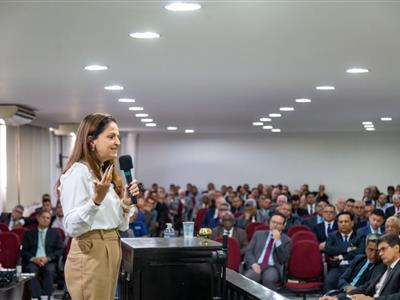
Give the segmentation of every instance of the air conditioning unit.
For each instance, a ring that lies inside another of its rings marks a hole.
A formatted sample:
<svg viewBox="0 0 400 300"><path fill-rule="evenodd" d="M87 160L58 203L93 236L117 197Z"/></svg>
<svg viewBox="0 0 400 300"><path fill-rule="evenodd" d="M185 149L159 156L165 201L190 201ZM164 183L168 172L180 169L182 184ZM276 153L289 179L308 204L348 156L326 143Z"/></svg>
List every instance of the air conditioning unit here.
<svg viewBox="0 0 400 300"><path fill-rule="evenodd" d="M11 126L18 126L27 124L31 122L35 119L36 115L32 109L19 105L0 105L0 118L4 120L6 125Z"/></svg>

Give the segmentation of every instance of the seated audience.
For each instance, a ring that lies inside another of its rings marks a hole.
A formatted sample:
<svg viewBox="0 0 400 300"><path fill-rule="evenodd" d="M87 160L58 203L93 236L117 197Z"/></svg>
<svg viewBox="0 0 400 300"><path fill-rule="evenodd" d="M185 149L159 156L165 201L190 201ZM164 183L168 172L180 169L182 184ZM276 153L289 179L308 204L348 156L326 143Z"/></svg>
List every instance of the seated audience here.
<svg viewBox="0 0 400 300"><path fill-rule="evenodd" d="M354 206L356 201L354 199L350 198L346 200L345 205L344 211L350 212L350 213L354 214Z"/></svg>
<svg viewBox="0 0 400 300"><path fill-rule="evenodd" d="M385 213L387 208L392 207L393 205L392 203L388 202L388 197L383 193L381 193L378 198L376 205L376 208L379 209L380 209ZM391 201L391 198L390 199Z"/></svg>
<svg viewBox="0 0 400 300"><path fill-rule="evenodd" d="M318 188L318 192L316 196L316 202L319 202L321 200L327 201L328 203L328 195L326 195L325 190L325 185L321 184L320 184Z"/></svg>
<svg viewBox="0 0 400 300"><path fill-rule="evenodd" d="M326 240L330 233L337 230L338 226L337 227L337 222L335 221L336 217L336 213L335 206L329 204L329 205L325 206L322 213L324 221L320 223L313 227L313 230L317 237L319 243L319 247L321 251L325 251Z"/></svg>
<svg viewBox="0 0 400 300"><path fill-rule="evenodd" d="M285 226L285 218L282 214L275 212L271 217L269 223L270 231L256 231L250 243L247 248L244 261L248 269L245 273L245 276L257 282L261 282L265 286L271 289L276 290L278 287L278 283L284 279L284 267L289 258L291 247L291 239L282 232Z"/></svg>
<svg viewBox="0 0 400 300"><path fill-rule="evenodd" d="M245 251L248 244L246 231L234 225L235 225L235 218L231 212L228 211L223 213L221 217L220 224L214 228L211 237L214 241L217 237L221 237L224 235L228 235L228 236L237 240L240 246L240 251L243 256Z"/></svg>
<svg viewBox="0 0 400 300"><path fill-rule="evenodd" d="M245 209L243 215L242 215L238 218L237 219L237 223L235 224L241 228L246 229L247 225L251 223L258 222L266 223L265 222L267 218L263 215L265 214L260 210L257 210L257 205L256 200L252 199L247 199L245 202Z"/></svg>
<svg viewBox="0 0 400 300"><path fill-rule="evenodd" d="M262 214L266 221L267 220L268 220L271 214L272 214L276 207L276 203L272 202L272 200L268 197L265 195L260 195L258 202L259 210Z"/></svg>
<svg viewBox="0 0 400 300"><path fill-rule="evenodd" d="M23 240L22 255L22 264L23 272L34 273L38 276L33 277L30 282L31 286L31 294L32 298L39 298L42 296L47 296L49 300L53 291L53 282L59 257L63 255L63 244L60 236L56 229L50 228L49 227L51 220L51 215L48 210L38 211L37 217L38 221L38 228L33 229L25 233Z"/></svg>
<svg viewBox="0 0 400 300"><path fill-rule="evenodd" d="M208 209L204 219L202 223L202 227L212 228L216 227L219 223L219 217L220 213L224 213L228 210L230 210L229 206L221 195L215 193L214 196L216 196L215 200L215 204L213 205Z"/></svg>
<svg viewBox="0 0 400 300"><path fill-rule="evenodd" d="M372 233L378 234L380 235L384 233L384 225L383 225L385 220L383 211L379 209L374 209L369 217L369 219L367 225L361 228L359 228L357 233L361 235L361 236L365 236Z"/></svg>
<svg viewBox="0 0 400 300"><path fill-rule="evenodd" d="M305 194L307 206L308 215L315 215L316 213L316 199L314 194L310 192L309 192Z"/></svg>
<svg viewBox="0 0 400 300"><path fill-rule="evenodd" d="M292 195L289 199L289 201L292 205L292 211L293 215L296 215L300 217L300 218L309 214L308 213L307 209L300 207L300 197L297 195Z"/></svg>
<svg viewBox="0 0 400 300"><path fill-rule="evenodd" d="M367 225L367 222L368 220L365 215L365 205L362 201L358 200L356 201L355 202L353 207L354 221L354 228L357 229L361 228Z"/></svg>
<svg viewBox="0 0 400 300"><path fill-rule="evenodd" d="M313 230L313 228L324 221L323 215L323 209L329 204L328 202L324 200L320 200L316 205L316 211L314 214L310 216L306 219L304 219L302 223L307 226L312 230Z"/></svg>
<svg viewBox="0 0 400 300"><path fill-rule="evenodd" d="M346 204L346 200L344 199L337 199L335 206L336 208L336 212L339 213L345 210Z"/></svg>
<svg viewBox="0 0 400 300"><path fill-rule="evenodd" d="M63 222L64 220L63 209L60 201L58 201L56 205L55 212L55 217L52 222L51 225L52 228L59 228L65 231Z"/></svg>
<svg viewBox="0 0 400 300"><path fill-rule="evenodd" d="M23 227L25 223L25 220L23 216L24 208L22 205L16 205L10 213L1 213L0 219L0 223L6 224L10 230L15 229L13 228Z"/></svg>
<svg viewBox="0 0 400 300"><path fill-rule="evenodd" d="M240 214L244 212L244 208L243 201L237 194L233 196L231 200L231 212L234 214Z"/></svg>
<svg viewBox="0 0 400 300"><path fill-rule="evenodd" d="M354 225L354 218L352 214L348 212L342 212L337 215L338 231L333 232L328 236L325 247L325 253L328 258L328 266L329 270L324 280L324 291L326 292L330 290L337 289L339 277L343 274L350 264L353 259L356 255L364 253L364 246L362 236L357 235L356 231L353 231Z"/></svg>
<svg viewBox="0 0 400 300"><path fill-rule="evenodd" d="M393 206L386 209L385 215L386 219L392 216L400 217L400 194L394 194L392 198L393 204Z"/></svg>
<svg viewBox="0 0 400 300"><path fill-rule="evenodd" d="M393 216L392 216L388 218L385 223L385 233L390 234L396 235L400 236L400 218Z"/></svg>
<svg viewBox="0 0 400 300"><path fill-rule="evenodd" d="M291 203L284 203L282 204L276 208L276 211L284 215L286 219L285 226L285 227L283 230L284 233L287 233L288 229L292 226L301 224L301 220L300 219L297 215L293 215L292 212L292 207Z"/></svg>

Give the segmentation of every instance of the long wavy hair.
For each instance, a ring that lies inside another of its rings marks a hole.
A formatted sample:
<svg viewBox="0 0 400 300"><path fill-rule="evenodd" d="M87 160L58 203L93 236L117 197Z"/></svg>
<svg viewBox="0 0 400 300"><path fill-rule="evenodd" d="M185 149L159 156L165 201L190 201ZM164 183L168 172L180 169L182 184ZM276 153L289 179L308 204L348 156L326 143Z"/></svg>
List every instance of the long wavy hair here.
<svg viewBox="0 0 400 300"><path fill-rule="evenodd" d="M65 174L72 165L76 162L82 161L86 163L91 170L93 175L99 180L101 180L101 171L105 171L109 165L114 164L114 160L105 161L102 166L101 163L97 158L95 152L91 150L91 141L95 140L106 128L111 122L117 123L113 117L107 114L99 113L94 113L86 116L81 122L77 131L75 144L67 163L63 169L62 174ZM123 186L121 177L118 174L115 168L114 168L112 176L112 183L113 183L115 192L121 197L123 196ZM56 191L59 195L60 178L59 178L56 185Z"/></svg>

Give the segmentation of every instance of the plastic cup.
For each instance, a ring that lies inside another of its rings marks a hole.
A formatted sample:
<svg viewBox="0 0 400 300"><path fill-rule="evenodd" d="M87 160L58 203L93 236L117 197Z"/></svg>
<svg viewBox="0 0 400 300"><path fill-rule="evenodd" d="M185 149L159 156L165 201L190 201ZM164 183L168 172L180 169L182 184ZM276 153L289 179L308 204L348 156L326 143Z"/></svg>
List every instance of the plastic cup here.
<svg viewBox="0 0 400 300"><path fill-rule="evenodd" d="M194 234L194 222L183 222L183 228L184 238L193 238Z"/></svg>

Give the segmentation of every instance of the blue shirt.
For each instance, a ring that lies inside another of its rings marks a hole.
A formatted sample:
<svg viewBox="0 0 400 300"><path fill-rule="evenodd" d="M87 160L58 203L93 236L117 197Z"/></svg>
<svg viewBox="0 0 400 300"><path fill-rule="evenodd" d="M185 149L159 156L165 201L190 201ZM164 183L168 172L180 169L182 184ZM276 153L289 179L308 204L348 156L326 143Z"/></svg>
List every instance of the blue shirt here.
<svg viewBox="0 0 400 300"><path fill-rule="evenodd" d="M47 232L47 228L42 229L38 227L38 240L36 254L35 256L38 257L46 257L45 244L45 240Z"/></svg>

